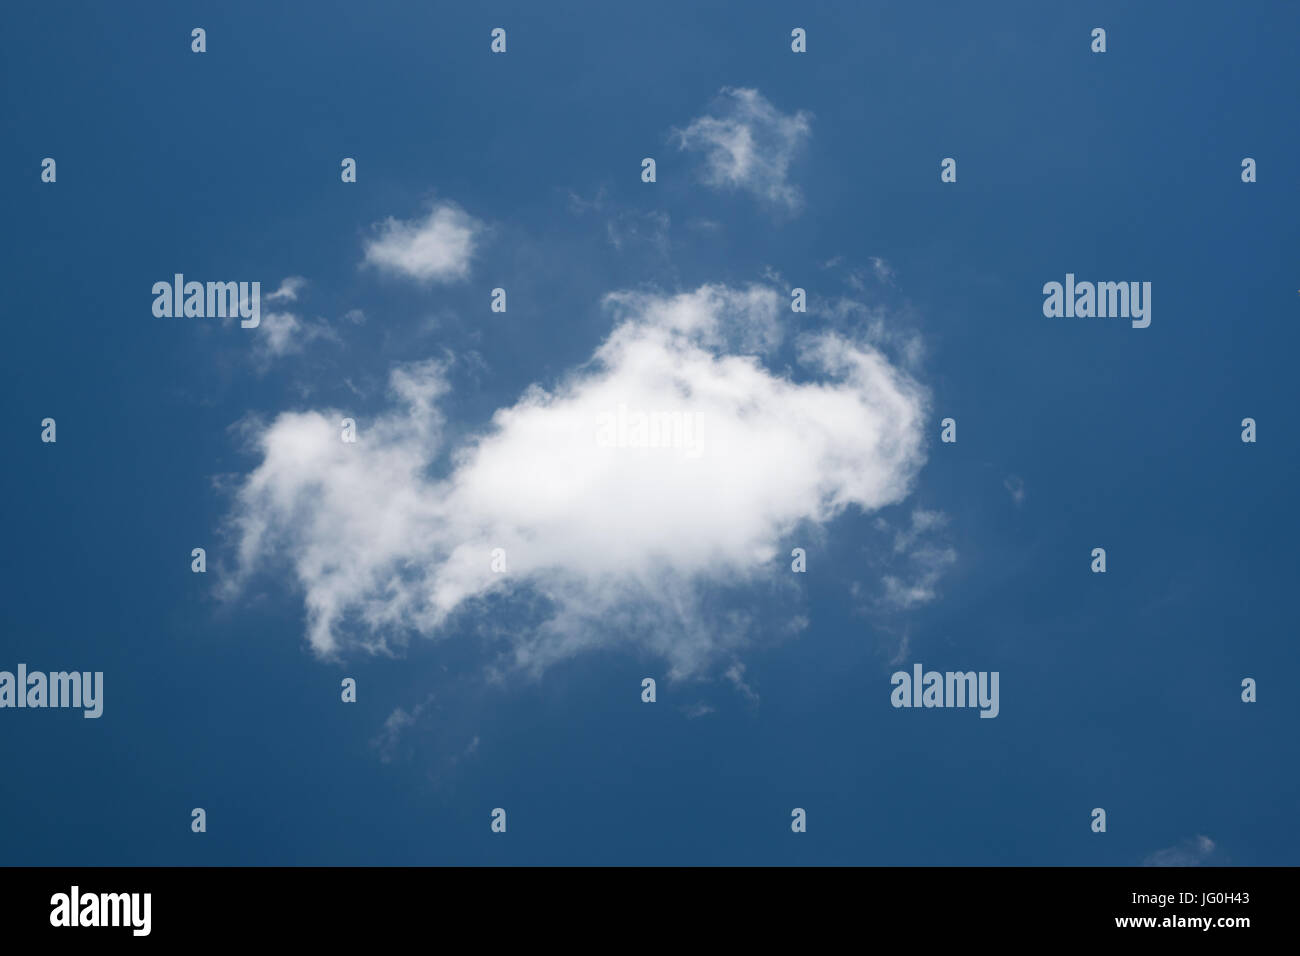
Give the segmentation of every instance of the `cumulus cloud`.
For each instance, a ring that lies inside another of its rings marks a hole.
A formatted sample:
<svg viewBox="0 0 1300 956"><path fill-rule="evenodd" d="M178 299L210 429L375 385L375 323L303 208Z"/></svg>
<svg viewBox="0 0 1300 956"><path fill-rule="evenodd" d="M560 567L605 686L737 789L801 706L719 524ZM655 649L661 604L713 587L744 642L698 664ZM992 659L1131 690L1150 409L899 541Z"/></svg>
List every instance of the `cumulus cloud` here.
<svg viewBox="0 0 1300 956"><path fill-rule="evenodd" d="M706 183L717 187L745 189L766 201L795 213L803 204L799 188L788 181L789 166L810 135L812 115L804 111L791 114L782 113L755 89L722 88L713 114L696 118L683 130L674 130L680 149L704 153Z"/></svg>
<svg viewBox="0 0 1300 956"><path fill-rule="evenodd" d="M835 333L807 334L795 343L801 380L763 364L779 343L784 294L762 284L742 289L710 285L672 296L620 292L606 297L614 328L588 361L550 389L533 385L472 438L447 448L440 402L448 390L447 367L436 360L407 364L391 372L392 407L369 421L359 420L356 443L340 441L341 410L287 412L251 433L259 462L238 489L232 521L241 563L233 587L276 556L291 566L305 598L308 643L323 657L356 648L388 650L419 634L438 638L462 623L497 629L506 643L502 666L534 672L585 649L629 642L668 661L672 677L693 674L724 656L733 664L728 677L743 692L743 666L733 663L753 621L717 606L718 590L789 580L780 548L784 537L805 524L824 525L848 508L870 511L904 499L923 460L924 390L873 346ZM493 571L493 549L504 549L505 572Z"/></svg>
<svg viewBox="0 0 1300 956"><path fill-rule="evenodd" d="M484 225L452 203L444 202L435 205L424 219L409 221L400 221L390 217L376 227L377 236L365 243L365 263L389 273L425 282L451 282L467 278L477 243L484 230Z"/></svg>

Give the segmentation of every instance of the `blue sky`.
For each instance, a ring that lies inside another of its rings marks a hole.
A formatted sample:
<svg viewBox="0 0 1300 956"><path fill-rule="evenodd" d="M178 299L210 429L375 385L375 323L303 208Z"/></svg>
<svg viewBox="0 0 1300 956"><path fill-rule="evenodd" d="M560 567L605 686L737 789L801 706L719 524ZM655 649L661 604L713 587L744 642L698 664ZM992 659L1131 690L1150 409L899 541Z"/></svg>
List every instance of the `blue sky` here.
<svg viewBox="0 0 1300 956"><path fill-rule="evenodd" d="M296 13L262 4L153 4L112 11L56 3L5 10L4 102L6 527L0 669L104 671L104 716L91 721L70 710L0 710L2 864L88 864L1296 864L1295 505L1296 116L1298 11L1280 3L1247 19L1214 4L1094 4L1070 13L1033 4L745 4L616 9L607 4L444 10L381 2ZM646 395L639 362L742 397L709 418L752 457L692 466L662 454L604 480L565 448L531 439L606 395ZM261 281L263 326L153 317L151 285L178 272L198 281ZM1000 673L1000 713L890 707L890 673L912 666ZM1152 323L1043 316L1042 286L1070 272L1082 280L1152 282ZM439 209L471 240L440 272L417 242ZM351 451L313 431L339 411L355 417L361 438ZM513 573L481 581L493 535L510 533ZM566 469L591 479L584 501L550 499ZM405 368L425 404L412 411L388 387ZM832 368L844 354L882 359L856 379ZM340 600L338 618L313 632L311 600ZM808 573L790 572L790 548L807 549ZM491 28L507 29L507 53L489 53ZM492 808L508 810L507 834L489 832ZM208 573L190 573L193 547L207 548ZM807 29L808 53L790 52L791 28ZM794 286L808 290L807 314L788 309ZM957 183L939 182L943 157L958 160ZM357 159L358 182L340 182L341 158ZM952 416L959 441L941 444L939 420ZM1242 157L1258 161L1258 183L1240 181ZM1106 548L1107 573L1089 572L1092 548ZM207 30L207 53L190 52L191 28ZM341 678L357 679L357 703L340 701ZM190 832L191 808L207 810L207 833ZM1095 26L1107 29L1107 53L1088 50ZM807 809L807 833L790 832L793 807ZM1258 681L1258 703L1241 702L1242 678ZM494 287L508 289L507 312L488 309ZM1258 442L1240 441L1242 418L1257 419ZM1092 808L1107 809L1107 833L1090 831ZM57 443L39 441L43 418L57 420ZM40 182L42 158L57 160L57 182ZM645 676L659 681L655 704L640 701ZM296 297L266 298L292 276Z"/></svg>

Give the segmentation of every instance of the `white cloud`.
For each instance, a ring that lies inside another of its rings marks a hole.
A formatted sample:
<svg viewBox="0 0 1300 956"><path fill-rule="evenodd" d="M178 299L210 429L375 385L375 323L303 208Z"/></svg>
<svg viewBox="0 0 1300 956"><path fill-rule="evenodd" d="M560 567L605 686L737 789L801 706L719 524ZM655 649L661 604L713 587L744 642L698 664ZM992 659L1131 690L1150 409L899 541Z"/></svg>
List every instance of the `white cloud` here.
<svg viewBox="0 0 1300 956"><path fill-rule="evenodd" d="M268 356L281 356L301 349L302 343L295 334L302 328L302 323L295 314L284 312L272 312L262 317L256 342L261 352Z"/></svg>
<svg viewBox="0 0 1300 956"><path fill-rule="evenodd" d="M911 638L910 630L904 633L897 650L889 662L891 666L900 664L910 658Z"/></svg>
<svg viewBox="0 0 1300 956"><path fill-rule="evenodd" d="M383 728L378 736L371 741L372 746L379 751L381 762L390 763L395 755L398 744L403 731L415 723L416 719L424 709L423 704L415 708L412 714L399 707L393 710L385 721Z"/></svg>
<svg viewBox="0 0 1300 956"><path fill-rule="evenodd" d="M810 300L809 310L827 318L831 323L853 330L854 337L865 337L867 341L884 348L901 358L907 368L914 370L919 367L925 356L924 343L919 333L898 322L896 316L883 307L867 305L857 299L841 296L824 300L817 298ZM861 291L864 287L862 283L855 280L856 270L848 274L849 283Z"/></svg>
<svg viewBox="0 0 1300 956"><path fill-rule="evenodd" d="M600 211L606 206L606 187L601 185L591 200L585 199L573 190L569 190L568 194L570 211L575 215L582 215L589 211Z"/></svg>
<svg viewBox="0 0 1300 956"><path fill-rule="evenodd" d="M296 301L299 292L306 286L307 281L304 277L292 276L284 279L277 290L265 296L266 301L271 302L282 301Z"/></svg>
<svg viewBox="0 0 1300 956"><path fill-rule="evenodd" d="M549 391L533 385L512 405L499 409L479 437L446 449L439 401L448 389L445 365L430 361L401 366L391 374L392 408L369 421L359 418L356 444L340 441L341 410L285 412L254 435L260 462L241 484L232 520L241 558L237 585L273 555L289 561L305 597L310 645L321 656L359 647L378 650L402 645L412 633L440 636L456 622L498 629L510 644L504 664L533 672L588 648L633 641L669 662L671 675L690 675L747 643L747 620L719 612L708 599L716 590L783 581L782 539L804 523L825 524L850 506L869 511L903 500L924 457L925 392L870 345L835 334L808 335L795 344L807 381L797 383L765 367L761 356L779 343L784 294L774 288L705 286L673 297L623 292L606 297L616 326L590 360ZM696 426L692 441L638 447L630 429L610 448L608 424L619 410L680 413ZM493 573L489 559L494 548L505 548L508 572ZM487 610L512 601L509 628ZM743 667L732 678L741 690Z"/></svg>
<svg viewBox="0 0 1300 956"><path fill-rule="evenodd" d="M689 229L708 234L714 234L722 231L723 228L721 223L711 220L699 218L692 218L685 223Z"/></svg>
<svg viewBox="0 0 1300 956"><path fill-rule="evenodd" d="M948 568L957 562L957 551L946 542L943 535L949 519L943 512L918 509L912 511L909 526L895 533L893 551L905 564L899 573L886 574L882 577L883 593L878 604L891 611L907 610L932 601L938 596L937 585ZM877 523L881 530L889 530L883 519Z"/></svg>
<svg viewBox="0 0 1300 956"><path fill-rule="evenodd" d="M751 702L757 703L759 699L758 695L744 679L745 665L736 660L723 674L735 687L741 693Z"/></svg>
<svg viewBox="0 0 1300 956"><path fill-rule="evenodd" d="M450 282L467 278L477 243L484 230L483 224L453 204L445 202L434 206L423 220L399 221L390 217L377 227L379 236L365 243L365 262L387 272L422 281Z"/></svg>
<svg viewBox="0 0 1300 956"><path fill-rule="evenodd" d="M608 239L615 248L621 252L628 243L644 242L651 246L662 255L667 256L669 249L669 231L671 220L667 213L653 212L642 214L630 211L623 211L606 222Z"/></svg>
<svg viewBox="0 0 1300 956"><path fill-rule="evenodd" d="M307 321L292 313L270 313L263 317L260 327L259 345L271 356L279 356L300 352L307 343L319 338L331 339L335 337L328 325L322 321Z"/></svg>
<svg viewBox="0 0 1300 956"><path fill-rule="evenodd" d="M917 508L911 513L911 526L896 533L894 544L895 553L904 553L912 549L918 538L947 526L948 518L943 512L933 511Z"/></svg>
<svg viewBox="0 0 1300 956"><path fill-rule="evenodd" d="M797 187L788 182L789 167L796 154L810 136L812 115L804 111L791 114L781 113L755 89L722 88L714 114L696 118L683 130L674 131L681 149L704 152L706 182L713 186L744 189L793 213L802 206L802 195Z"/></svg>
<svg viewBox="0 0 1300 956"><path fill-rule="evenodd" d="M308 321L290 312L271 312L263 315L255 332L254 355L260 371L265 371L275 359L302 352L307 344L319 339L338 341L337 335L324 321Z"/></svg>
<svg viewBox="0 0 1300 956"><path fill-rule="evenodd" d="M1143 862L1143 866L1200 866L1208 860L1217 848L1214 841L1204 835L1198 835L1194 839L1184 840L1177 845L1156 851L1148 856Z"/></svg>
<svg viewBox="0 0 1300 956"><path fill-rule="evenodd" d="M715 709L711 706L703 702L698 702L692 705L681 707L682 713L689 719L694 719L714 713Z"/></svg>
<svg viewBox="0 0 1300 956"><path fill-rule="evenodd" d="M864 266L846 266L843 255L836 255L821 265L825 269L838 269L843 272L843 277L846 284L857 293L864 294L868 291L868 279L873 273L877 284L894 287L895 270L892 265L881 257L869 257L870 274Z"/></svg>
<svg viewBox="0 0 1300 956"><path fill-rule="evenodd" d="M950 547L919 550L912 558L919 569L906 580L889 574L882 579L885 589L884 599L887 604L899 609L905 610L933 601L937 596L936 586L946 568L957 560L956 551Z"/></svg>
<svg viewBox="0 0 1300 956"><path fill-rule="evenodd" d="M1009 475L1003 480L1004 487L1011 496L1014 503L1018 506L1022 504L1026 495L1024 482L1019 476L1013 475Z"/></svg>
<svg viewBox="0 0 1300 956"><path fill-rule="evenodd" d="M301 353L314 341L323 340L338 343L341 338L324 319L306 319L296 312L280 310L262 313L258 326L253 330L251 352L256 372L264 374L276 360ZM275 291L263 296L264 301L273 303L297 301L309 282L301 276L288 276ZM229 324L235 319L228 319Z"/></svg>

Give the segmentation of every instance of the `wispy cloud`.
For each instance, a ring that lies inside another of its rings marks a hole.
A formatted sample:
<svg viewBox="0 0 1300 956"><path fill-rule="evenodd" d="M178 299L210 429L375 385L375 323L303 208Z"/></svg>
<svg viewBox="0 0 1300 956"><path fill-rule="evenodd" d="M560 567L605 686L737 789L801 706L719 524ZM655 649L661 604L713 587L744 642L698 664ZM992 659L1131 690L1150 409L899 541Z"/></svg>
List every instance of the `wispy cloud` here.
<svg viewBox="0 0 1300 956"><path fill-rule="evenodd" d="M1004 486L1010 495L1014 503L1018 506L1022 504L1026 495L1024 482L1019 476L1013 475L1008 475L1004 480Z"/></svg>
<svg viewBox="0 0 1300 956"><path fill-rule="evenodd" d="M1153 852L1143 860L1143 866L1179 867L1200 866L1209 861L1215 852L1216 846L1214 841L1202 834L1193 838L1184 840L1174 846Z"/></svg>
<svg viewBox="0 0 1300 956"><path fill-rule="evenodd" d="M723 673L725 677L750 702L757 703L760 697L747 682L744 677L745 671L745 666L742 662L736 661Z"/></svg>
<svg viewBox="0 0 1300 956"><path fill-rule="evenodd" d="M626 245L637 243L647 243L662 255L667 255L669 248L669 230L671 222L669 214L661 212L652 212L643 214L629 211L625 211L607 220L607 233L609 241L617 250L622 251Z"/></svg>
<svg viewBox="0 0 1300 956"><path fill-rule="evenodd" d="M318 340L338 341L337 334L322 320L305 320L295 314L287 312L271 312L262 316L254 342L254 354L263 370L275 359L302 352L309 343Z"/></svg>
<svg viewBox="0 0 1300 956"><path fill-rule="evenodd" d="M423 709L422 704L409 712L400 707L394 709L387 718L380 733L371 741L371 745L378 751L382 762L389 763L394 759L399 741L404 730L414 724Z"/></svg>
<svg viewBox="0 0 1300 956"><path fill-rule="evenodd" d="M893 560L886 562L891 570L881 578L882 592L874 599L875 607L885 611L905 611L935 600L938 595L938 584L945 573L958 559L957 551L947 542L944 532L949 519L944 513L917 508L912 511L909 524L893 532ZM871 593L859 583L855 582L854 595L860 598ZM887 533L891 530L884 518L877 520L877 529Z"/></svg>
<svg viewBox="0 0 1300 956"><path fill-rule="evenodd" d="M790 164L810 137L812 114L802 111L791 114L782 113L755 89L722 88L711 114L695 118L685 129L673 130L680 149L704 153L704 181L712 186L745 190L791 213L798 212L803 202L800 189L788 181Z"/></svg>
<svg viewBox="0 0 1300 956"><path fill-rule="evenodd" d="M889 662L890 665L897 665L902 663L910 658L911 640L911 634L910 630L905 630L895 653L891 658Z"/></svg>
<svg viewBox="0 0 1300 956"><path fill-rule="evenodd" d="M681 708L682 713L689 719L694 719L711 714L715 712L715 708L703 702L697 702L697 703L685 706Z"/></svg>
<svg viewBox="0 0 1300 956"><path fill-rule="evenodd" d="M908 369L918 369L925 357L925 344L920 334L900 320L900 316L881 306L869 306L857 298L839 296L825 299L816 298L810 299L809 310L823 316L833 324L898 356ZM865 285L861 280L861 270L854 269L847 272L845 280L856 292L864 291Z"/></svg>
<svg viewBox="0 0 1300 956"><path fill-rule="evenodd" d="M591 211L598 212L605 208L607 203L606 196L606 187L601 185L591 199L586 199L573 190L568 191L569 211L575 215L581 215Z"/></svg>
<svg viewBox="0 0 1300 956"><path fill-rule="evenodd" d="M284 279L276 291L270 293L265 296L266 301L270 302L287 301L296 301L299 292L306 286L308 280L299 276L292 276Z"/></svg>
<svg viewBox="0 0 1300 956"><path fill-rule="evenodd" d="M712 235L720 232L724 229L721 223L711 220L699 218L692 218L685 223L689 229L706 234Z"/></svg>
<svg viewBox="0 0 1300 956"><path fill-rule="evenodd" d="M946 526L949 518L942 512L917 508L912 512L910 525L896 532L894 542L894 551L901 554L912 550L918 539Z"/></svg>
<svg viewBox="0 0 1300 956"><path fill-rule="evenodd" d="M253 336L252 354L255 367L259 374L265 373L276 360L303 352L307 346L318 340L338 342L340 338L327 322L321 319L306 319L296 312L285 310L265 312ZM308 283L302 276L291 276L284 279L276 290L264 296L265 301L273 303L296 303Z"/></svg>

